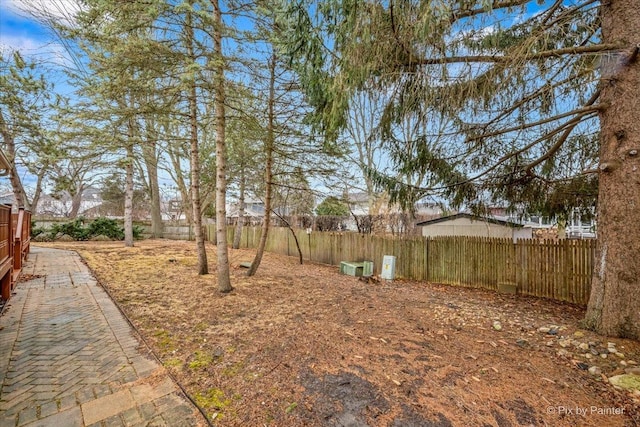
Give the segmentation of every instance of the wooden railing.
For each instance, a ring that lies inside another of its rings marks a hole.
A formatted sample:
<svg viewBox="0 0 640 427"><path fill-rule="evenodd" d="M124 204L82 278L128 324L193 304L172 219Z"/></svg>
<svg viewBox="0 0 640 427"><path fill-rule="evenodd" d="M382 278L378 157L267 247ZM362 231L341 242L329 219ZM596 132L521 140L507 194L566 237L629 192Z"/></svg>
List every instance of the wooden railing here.
<svg viewBox="0 0 640 427"><path fill-rule="evenodd" d="M30 249L31 223L31 213L20 208L17 213L12 213L12 221L14 225L14 265L14 275L16 279L22 269L22 265L27 259Z"/></svg>
<svg viewBox="0 0 640 427"><path fill-rule="evenodd" d="M13 243L14 239L11 210L11 206L4 205L0 205L0 280L1 296L3 300L9 300L13 284L13 251L14 247Z"/></svg>
<svg viewBox="0 0 640 427"><path fill-rule="evenodd" d="M11 296L11 292L15 287L24 263L27 259L30 249L31 223L31 213L20 208L17 213L11 214L11 206L4 205L0 205L0 284L2 300L8 300Z"/></svg>

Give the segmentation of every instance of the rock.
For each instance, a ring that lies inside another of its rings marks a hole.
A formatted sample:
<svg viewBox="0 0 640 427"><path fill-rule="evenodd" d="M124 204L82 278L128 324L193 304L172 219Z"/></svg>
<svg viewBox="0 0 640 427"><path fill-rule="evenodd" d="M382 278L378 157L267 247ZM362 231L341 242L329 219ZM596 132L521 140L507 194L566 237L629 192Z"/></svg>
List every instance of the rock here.
<svg viewBox="0 0 640 427"><path fill-rule="evenodd" d="M498 321L494 321L493 324L493 329L497 331L501 331L502 330L502 326L500 322Z"/></svg>
<svg viewBox="0 0 640 427"><path fill-rule="evenodd" d="M558 330L553 328L551 329L547 332L547 334L551 335L555 335L554 336L558 334Z"/></svg>
<svg viewBox="0 0 640 427"><path fill-rule="evenodd" d="M582 343L578 345L578 348L585 351L589 350L589 347L587 343Z"/></svg>
<svg viewBox="0 0 640 427"><path fill-rule="evenodd" d="M538 327L538 332L542 333L546 333L545 334L549 332L550 330L550 328L546 327L540 327L539 329Z"/></svg>
<svg viewBox="0 0 640 427"><path fill-rule="evenodd" d="M627 364L632 365L636 365L637 363L636 361L632 360L627 360Z"/></svg>
<svg viewBox="0 0 640 427"><path fill-rule="evenodd" d="M624 375L617 375L609 378L609 383L616 387L626 390L632 391L636 391L640 390L640 375L622 374Z"/></svg>
<svg viewBox="0 0 640 427"><path fill-rule="evenodd" d="M632 367L625 369L625 372L626 374L640 376L640 367Z"/></svg>
<svg viewBox="0 0 640 427"><path fill-rule="evenodd" d="M576 364L576 367L581 370L587 370L589 367L589 365L585 363L581 362L580 362Z"/></svg>
<svg viewBox="0 0 640 427"><path fill-rule="evenodd" d="M584 333L580 331L577 331L573 333L574 337L579 338L580 338L584 337Z"/></svg>
<svg viewBox="0 0 640 427"><path fill-rule="evenodd" d="M516 342L517 345L524 348L525 347L529 345L529 342L527 340L523 339L518 339Z"/></svg>
<svg viewBox="0 0 640 427"><path fill-rule="evenodd" d="M606 359L608 356L608 354L606 353L601 353L600 356L601 358Z"/></svg>
<svg viewBox="0 0 640 427"><path fill-rule="evenodd" d="M558 343L560 347L565 348L569 347L570 346L570 342L567 340L559 340Z"/></svg>
<svg viewBox="0 0 640 427"><path fill-rule="evenodd" d="M624 359L625 357L625 355L623 353L617 352L614 354L621 359Z"/></svg>
<svg viewBox="0 0 640 427"><path fill-rule="evenodd" d="M620 366L625 367L627 366L627 362L623 360L619 362Z"/></svg>
<svg viewBox="0 0 640 427"><path fill-rule="evenodd" d="M597 376L601 375L601 369L597 366L592 366L588 368L588 372L592 375Z"/></svg>
<svg viewBox="0 0 640 427"><path fill-rule="evenodd" d="M570 352L564 349L560 349L559 351L558 349L557 355L563 357L570 357L573 355Z"/></svg>
<svg viewBox="0 0 640 427"><path fill-rule="evenodd" d="M102 235L94 236L89 240L94 241L110 241L115 240L111 238L101 234Z"/></svg>
<svg viewBox="0 0 640 427"><path fill-rule="evenodd" d="M584 356L587 359L592 359L593 357L593 355L589 353L585 353Z"/></svg>
<svg viewBox="0 0 640 427"><path fill-rule="evenodd" d="M599 355L599 351L598 350L594 348L590 348L590 353L595 356Z"/></svg>
<svg viewBox="0 0 640 427"><path fill-rule="evenodd" d="M552 340L551 341L547 341L545 344L547 345L545 346L552 347L554 345L554 341Z"/></svg>

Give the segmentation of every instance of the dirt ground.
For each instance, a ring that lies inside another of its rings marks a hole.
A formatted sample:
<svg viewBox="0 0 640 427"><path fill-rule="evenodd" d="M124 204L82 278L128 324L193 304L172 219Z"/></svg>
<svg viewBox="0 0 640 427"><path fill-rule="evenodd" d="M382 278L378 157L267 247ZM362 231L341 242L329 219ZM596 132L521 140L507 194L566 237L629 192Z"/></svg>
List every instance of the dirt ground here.
<svg viewBox="0 0 640 427"><path fill-rule="evenodd" d="M497 294L489 291L409 281L367 282L339 274L336 267L314 264L298 265L297 259L266 253L256 277L248 278L238 263L253 260L253 250L230 250L234 291L224 296L216 291L215 246L208 245L210 275L195 275L195 243L159 240L136 242L135 248L124 248L122 243L101 242L46 244L77 250L130 318L163 363L218 426L605 426L640 426L640 396L614 389L605 379L640 363L640 342L607 338L578 328L584 309L535 298Z"/></svg>

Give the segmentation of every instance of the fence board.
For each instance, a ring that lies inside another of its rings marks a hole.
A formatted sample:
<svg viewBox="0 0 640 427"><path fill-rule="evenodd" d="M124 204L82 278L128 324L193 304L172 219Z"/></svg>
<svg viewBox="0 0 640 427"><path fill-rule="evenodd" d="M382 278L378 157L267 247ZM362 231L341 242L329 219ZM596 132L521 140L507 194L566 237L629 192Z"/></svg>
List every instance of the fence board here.
<svg viewBox="0 0 640 427"><path fill-rule="evenodd" d="M374 274L380 274L383 255L392 255L396 257L396 270L398 277L462 286L477 287L496 290L499 282L516 282L520 294L549 298L584 305L588 303L596 240L577 240L545 241L530 239L519 240L515 243L510 239L470 237L408 237L404 238L367 235L349 232L313 232L309 235L303 230L295 230L305 260L338 266L341 261L374 261ZM298 257L298 252L290 229L275 226L269 232L266 251ZM259 241L262 230L258 227L244 227L242 233L241 248L255 248ZM232 241L234 231L228 231L227 238Z"/></svg>

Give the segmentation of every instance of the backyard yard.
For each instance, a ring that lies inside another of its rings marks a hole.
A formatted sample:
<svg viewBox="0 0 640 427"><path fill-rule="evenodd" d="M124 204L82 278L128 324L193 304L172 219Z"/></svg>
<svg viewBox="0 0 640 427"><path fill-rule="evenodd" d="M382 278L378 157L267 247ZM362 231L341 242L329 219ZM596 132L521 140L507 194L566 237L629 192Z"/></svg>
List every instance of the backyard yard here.
<svg viewBox="0 0 640 427"><path fill-rule="evenodd" d="M318 264L299 265L296 258L266 253L256 277L248 278L240 263L253 260L253 249L230 250L234 291L223 296L216 291L214 246L208 246L210 274L197 276L195 243L161 240L136 242L134 249L112 242L58 243L47 246L77 250L168 369L214 421L219 426L502 426L632 426L640 424L640 395L614 388L606 379L627 372L639 372L640 342L628 340L611 339L580 329L583 308L536 298L498 294L490 291L410 281L378 282L340 275L337 267Z"/></svg>

